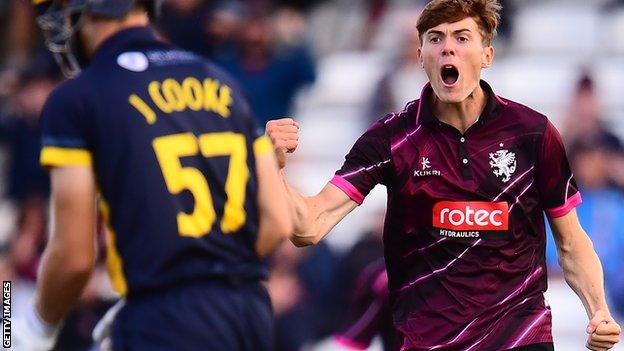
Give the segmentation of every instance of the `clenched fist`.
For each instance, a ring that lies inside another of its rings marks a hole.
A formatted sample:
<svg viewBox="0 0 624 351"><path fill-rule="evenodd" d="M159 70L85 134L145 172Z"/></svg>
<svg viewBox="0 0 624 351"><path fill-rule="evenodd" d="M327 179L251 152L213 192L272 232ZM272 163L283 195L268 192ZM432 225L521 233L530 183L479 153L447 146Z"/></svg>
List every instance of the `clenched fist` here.
<svg viewBox="0 0 624 351"><path fill-rule="evenodd" d="M591 350L600 351L611 349L620 339L621 328L608 313L603 310L597 310L587 328L587 332L589 335L586 347Z"/></svg>
<svg viewBox="0 0 624 351"><path fill-rule="evenodd" d="M299 137L299 124L291 118L282 118L284 119L272 120L266 123L266 133L273 143L278 161L280 169L285 167L286 161L286 152L290 153L294 152L298 145Z"/></svg>

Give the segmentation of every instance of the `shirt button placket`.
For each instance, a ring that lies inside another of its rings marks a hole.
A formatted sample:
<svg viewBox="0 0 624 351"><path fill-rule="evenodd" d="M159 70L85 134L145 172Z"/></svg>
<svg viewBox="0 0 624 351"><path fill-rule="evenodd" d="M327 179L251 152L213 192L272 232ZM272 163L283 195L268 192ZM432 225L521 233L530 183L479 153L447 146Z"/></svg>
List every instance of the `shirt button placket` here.
<svg viewBox="0 0 624 351"><path fill-rule="evenodd" d="M462 175L464 179L471 179L472 177L471 171L469 165L469 160L467 144L466 142L467 140L465 136L461 136L459 139L460 144L459 145L459 152Z"/></svg>

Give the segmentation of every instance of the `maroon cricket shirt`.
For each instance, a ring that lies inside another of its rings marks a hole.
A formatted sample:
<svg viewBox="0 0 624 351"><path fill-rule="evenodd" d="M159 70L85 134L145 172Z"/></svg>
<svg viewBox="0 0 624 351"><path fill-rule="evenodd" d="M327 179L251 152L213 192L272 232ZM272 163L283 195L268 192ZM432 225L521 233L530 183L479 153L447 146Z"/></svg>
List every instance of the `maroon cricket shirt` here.
<svg viewBox="0 0 624 351"><path fill-rule="evenodd" d="M350 198L360 204L377 183L387 187L388 201L384 230L384 243L393 318L397 331L403 339L401 350L460 350L497 351L537 343L552 342L550 309L545 302L543 294L547 287L544 210L551 217L563 216L580 203L581 198L571 172L559 133L545 116L521 104L496 96L485 81L480 82L488 98L483 112L476 123L463 134L453 127L438 120L433 114L432 99L433 90L429 84L424 87L420 99L409 103L402 112L387 115L367 130L357 141L331 183L343 190Z"/></svg>

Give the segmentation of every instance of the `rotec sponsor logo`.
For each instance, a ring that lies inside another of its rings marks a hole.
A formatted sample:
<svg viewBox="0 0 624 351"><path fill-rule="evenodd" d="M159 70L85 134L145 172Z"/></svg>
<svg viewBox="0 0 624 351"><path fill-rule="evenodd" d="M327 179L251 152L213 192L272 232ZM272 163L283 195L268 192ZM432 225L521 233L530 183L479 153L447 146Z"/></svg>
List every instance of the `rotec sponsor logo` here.
<svg viewBox="0 0 624 351"><path fill-rule="evenodd" d="M433 226L437 228L464 231L494 231L507 230L509 225L508 203L504 202L464 202L442 201L434 205L433 212Z"/></svg>

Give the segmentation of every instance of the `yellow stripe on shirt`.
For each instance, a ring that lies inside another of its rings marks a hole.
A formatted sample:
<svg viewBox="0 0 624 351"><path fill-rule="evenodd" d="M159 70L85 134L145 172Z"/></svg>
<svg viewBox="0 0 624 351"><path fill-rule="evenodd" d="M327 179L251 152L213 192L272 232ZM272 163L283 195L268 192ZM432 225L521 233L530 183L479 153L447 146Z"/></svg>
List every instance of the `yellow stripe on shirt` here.
<svg viewBox="0 0 624 351"><path fill-rule="evenodd" d="M273 152L273 145L269 137L265 135L263 135L256 139L253 143L253 148L255 156L261 156L271 152Z"/></svg>
<svg viewBox="0 0 624 351"><path fill-rule="evenodd" d="M40 160L41 165L46 166L92 166L92 157L90 152L86 149L72 148L65 148L50 146L44 146L41 151Z"/></svg>
<svg viewBox="0 0 624 351"><path fill-rule="evenodd" d="M127 283L123 269L123 261L116 245L116 234L112 227L110 219L110 208L103 198L100 198L99 206L107 231L107 257L106 261L108 274L113 288L120 295L125 297L127 294Z"/></svg>

